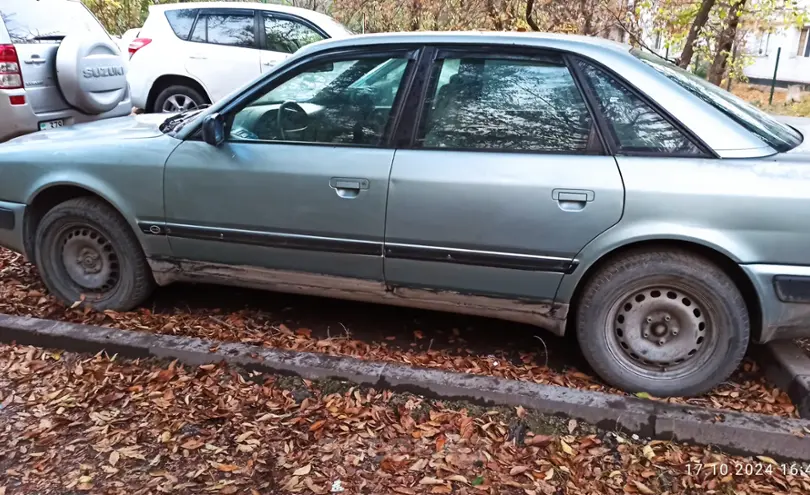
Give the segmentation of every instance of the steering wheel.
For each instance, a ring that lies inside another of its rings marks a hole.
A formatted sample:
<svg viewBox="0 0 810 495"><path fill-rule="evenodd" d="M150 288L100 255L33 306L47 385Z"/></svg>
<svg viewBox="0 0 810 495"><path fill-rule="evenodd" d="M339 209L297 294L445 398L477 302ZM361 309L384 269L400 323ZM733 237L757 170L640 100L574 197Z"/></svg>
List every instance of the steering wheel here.
<svg viewBox="0 0 810 495"><path fill-rule="evenodd" d="M277 124L282 140L287 140L287 133L300 132L307 129L309 116L305 110L295 101L290 100L282 103L279 107L277 113ZM294 129L285 129L283 124L286 114L290 114L301 120L304 125L302 127Z"/></svg>

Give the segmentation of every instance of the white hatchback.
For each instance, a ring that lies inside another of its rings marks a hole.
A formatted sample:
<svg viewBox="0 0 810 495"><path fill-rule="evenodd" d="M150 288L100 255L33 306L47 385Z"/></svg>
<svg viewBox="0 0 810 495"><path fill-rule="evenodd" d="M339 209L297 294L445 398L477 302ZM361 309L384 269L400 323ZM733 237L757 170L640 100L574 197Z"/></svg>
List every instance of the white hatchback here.
<svg viewBox="0 0 810 495"><path fill-rule="evenodd" d="M145 23L129 46L130 62L129 80L133 105L148 112L177 112L215 102L265 72L303 46L328 38L344 38L353 33L329 16L305 9L258 3L207 2L152 5Z"/></svg>

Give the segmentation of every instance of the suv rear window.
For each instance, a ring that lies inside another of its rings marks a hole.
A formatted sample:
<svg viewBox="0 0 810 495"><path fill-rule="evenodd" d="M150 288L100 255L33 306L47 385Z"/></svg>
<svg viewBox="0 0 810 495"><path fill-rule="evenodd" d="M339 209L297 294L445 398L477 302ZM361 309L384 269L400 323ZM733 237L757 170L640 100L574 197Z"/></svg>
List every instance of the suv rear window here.
<svg viewBox="0 0 810 495"><path fill-rule="evenodd" d="M188 39L192 26L197 15L198 9L177 9L175 10L169 10L165 12L166 18L175 34L180 38L184 40Z"/></svg>
<svg viewBox="0 0 810 495"><path fill-rule="evenodd" d="M0 14L13 44L48 42L57 42L66 35L79 32L86 32L107 35L104 29L97 20L79 1L67 0L42 0L38 1L24 0L1 0L0 5Z"/></svg>

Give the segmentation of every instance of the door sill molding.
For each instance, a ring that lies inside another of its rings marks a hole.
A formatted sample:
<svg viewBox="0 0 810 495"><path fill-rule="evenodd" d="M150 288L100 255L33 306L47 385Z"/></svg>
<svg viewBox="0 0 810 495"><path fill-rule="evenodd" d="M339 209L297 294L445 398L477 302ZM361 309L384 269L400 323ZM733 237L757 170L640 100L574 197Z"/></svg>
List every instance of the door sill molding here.
<svg viewBox="0 0 810 495"><path fill-rule="evenodd" d="M288 293L308 295L458 313L492 318L529 324L543 328L557 335L564 335L569 305L555 303L551 301L517 300L472 294L464 294L454 291L395 286L387 285L381 281L358 279L319 274L195 261L152 258L148 261L158 285L164 286L176 282L208 283L235 286Z"/></svg>

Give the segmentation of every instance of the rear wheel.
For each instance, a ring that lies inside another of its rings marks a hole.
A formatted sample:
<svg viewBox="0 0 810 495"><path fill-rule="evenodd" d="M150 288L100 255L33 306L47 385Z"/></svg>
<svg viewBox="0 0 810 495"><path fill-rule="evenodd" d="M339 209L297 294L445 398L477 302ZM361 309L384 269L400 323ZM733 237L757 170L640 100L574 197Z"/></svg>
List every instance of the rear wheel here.
<svg viewBox="0 0 810 495"><path fill-rule="evenodd" d="M173 85L166 88L159 93L152 108L152 113L175 113L195 109L207 103L207 99L195 89L184 85Z"/></svg>
<svg viewBox="0 0 810 495"><path fill-rule="evenodd" d="M632 392L646 392L658 397L699 395L706 392L726 379L737 368L747 348L750 330L749 316L743 297L732 280L717 266L703 257L688 252L674 251L641 251L625 255L599 270L586 285L577 312L577 336L584 355L596 372L611 385Z"/></svg>
<svg viewBox="0 0 810 495"><path fill-rule="evenodd" d="M153 278L138 240L124 219L110 206L96 198L77 198L57 205L44 216L37 229L35 243L35 260L41 276L49 291L67 305L72 305L77 302L99 310L110 309L120 311L129 310L142 303L152 292L154 285Z"/></svg>

